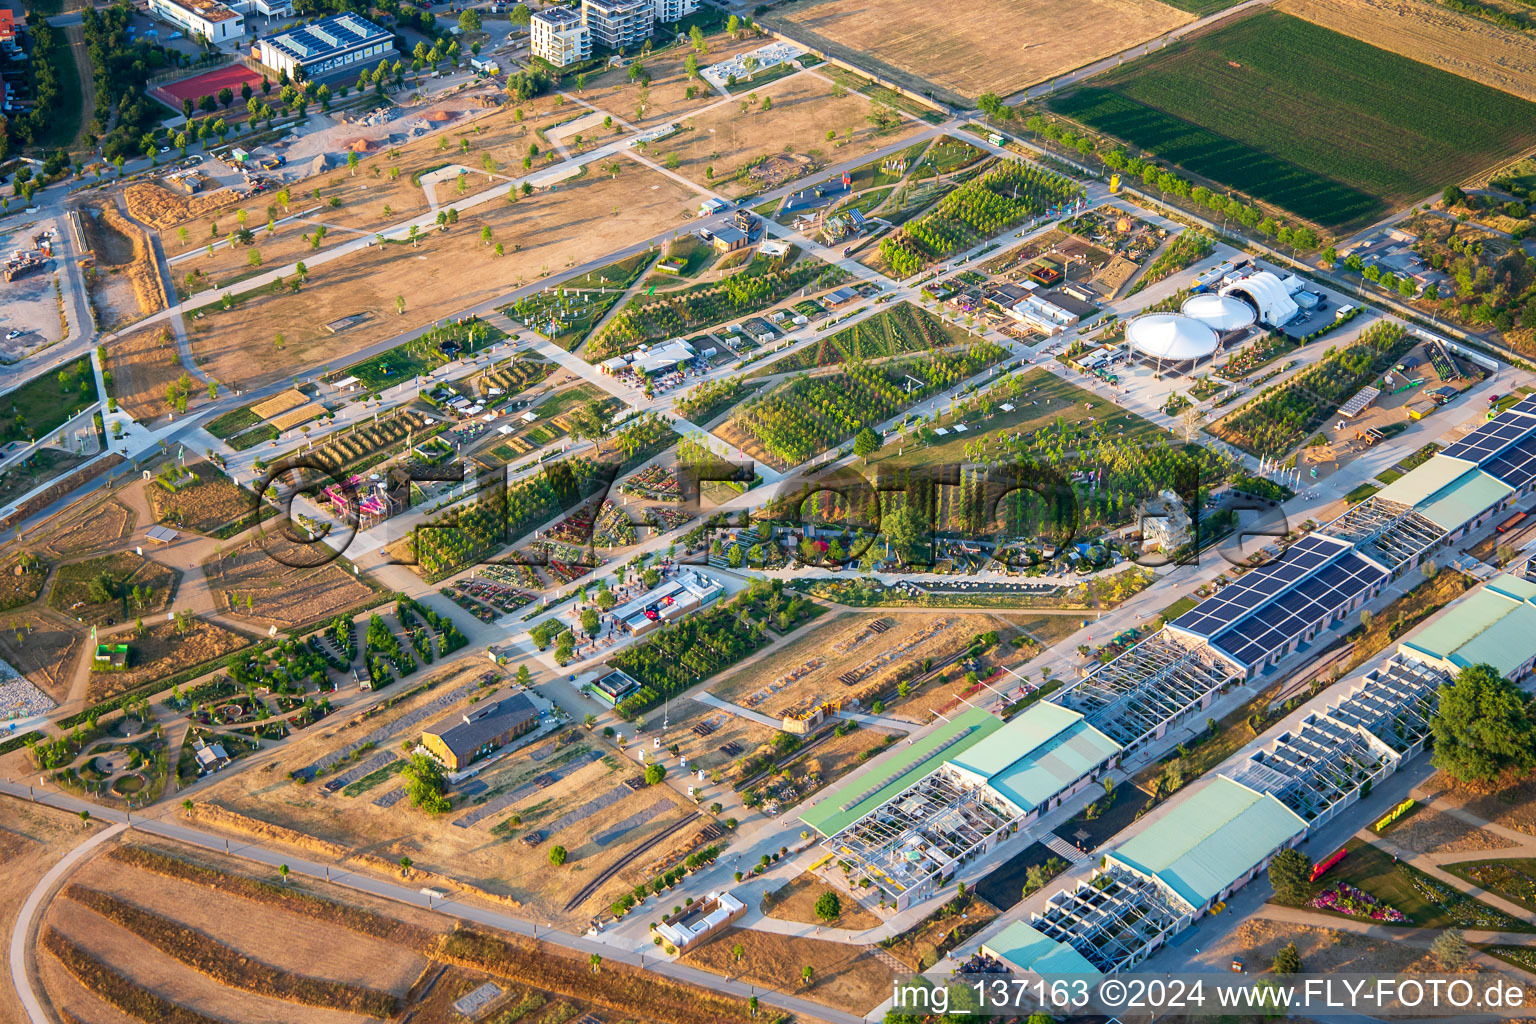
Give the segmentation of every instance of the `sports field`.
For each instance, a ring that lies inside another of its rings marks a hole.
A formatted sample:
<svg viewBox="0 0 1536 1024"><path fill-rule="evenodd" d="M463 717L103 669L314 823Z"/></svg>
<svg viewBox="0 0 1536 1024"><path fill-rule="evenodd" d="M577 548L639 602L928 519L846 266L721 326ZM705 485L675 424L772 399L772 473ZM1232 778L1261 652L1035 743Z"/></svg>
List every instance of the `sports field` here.
<svg viewBox="0 0 1536 1024"><path fill-rule="evenodd" d="M768 22L780 22L790 35L858 65L866 65L917 92L930 93L931 86L969 101L986 91L1006 95L1153 38L1192 19L1191 14L1155 0L1077 0L1069 5L1046 0L971 0L962 4L935 4L925 0L837 0L833 2L795 4Z"/></svg>
<svg viewBox="0 0 1536 1024"><path fill-rule="evenodd" d="M1281 13L1265 11L1171 47L1050 102L1052 109L1217 183L1235 188L1331 229L1369 223L1393 207L1419 200L1536 145L1536 104Z"/></svg>
<svg viewBox="0 0 1536 1024"><path fill-rule="evenodd" d="M237 63L159 86L159 91L165 93L170 103L178 106L183 99L190 98L195 102L203 96L216 96L221 88L229 88L238 94L241 85L248 83L255 89L262 82L262 75L241 64Z"/></svg>

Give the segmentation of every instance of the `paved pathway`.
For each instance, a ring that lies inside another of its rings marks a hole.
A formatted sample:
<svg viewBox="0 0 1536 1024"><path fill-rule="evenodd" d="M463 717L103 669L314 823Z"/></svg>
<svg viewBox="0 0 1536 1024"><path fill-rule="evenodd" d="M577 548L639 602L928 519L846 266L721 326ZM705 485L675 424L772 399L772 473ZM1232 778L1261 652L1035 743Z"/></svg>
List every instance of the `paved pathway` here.
<svg viewBox="0 0 1536 1024"><path fill-rule="evenodd" d="M98 846L122 833L128 826L121 822L91 836L71 850L40 879L29 894L14 923L10 939L9 965L14 985L31 1024L53 1024L54 1018L45 1008L32 986L28 968L35 941L35 918L56 885L69 874L83 857ZM81 807L70 810L90 809L99 816L110 817L108 813L97 811L93 806L82 803Z"/></svg>

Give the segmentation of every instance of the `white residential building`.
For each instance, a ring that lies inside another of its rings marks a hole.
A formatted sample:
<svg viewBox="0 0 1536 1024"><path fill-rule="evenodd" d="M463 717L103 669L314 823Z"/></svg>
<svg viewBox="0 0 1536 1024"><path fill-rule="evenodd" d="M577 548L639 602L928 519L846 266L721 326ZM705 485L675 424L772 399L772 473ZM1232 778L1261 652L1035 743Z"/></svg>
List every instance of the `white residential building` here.
<svg viewBox="0 0 1536 1024"><path fill-rule="evenodd" d="M582 0L582 17L591 34L592 45L612 50L637 48L652 35L656 19L656 6L653 0Z"/></svg>
<svg viewBox="0 0 1536 1024"><path fill-rule="evenodd" d="M655 21L669 23L680 21L698 11L699 0L654 0Z"/></svg>
<svg viewBox="0 0 1536 1024"><path fill-rule="evenodd" d="M546 61L556 67L565 67L589 59L592 51L591 31L580 13L570 8L554 7L537 12L532 16L530 26L532 55Z"/></svg>
<svg viewBox="0 0 1536 1024"><path fill-rule="evenodd" d="M244 38L246 32L244 17L230 6L217 0L150 0L149 13L183 29L190 36L205 38L215 45Z"/></svg>

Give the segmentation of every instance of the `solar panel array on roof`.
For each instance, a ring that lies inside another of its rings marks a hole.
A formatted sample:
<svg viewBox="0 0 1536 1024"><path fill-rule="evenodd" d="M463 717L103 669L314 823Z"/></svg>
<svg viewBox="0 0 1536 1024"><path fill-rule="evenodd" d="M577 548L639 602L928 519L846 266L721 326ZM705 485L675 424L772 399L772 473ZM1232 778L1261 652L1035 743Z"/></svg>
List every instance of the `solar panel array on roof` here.
<svg viewBox="0 0 1536 1024"><path fill-rule="evenodd" d="M1531 395L1523 399L1511 407L1509 411L1536 415L1536 395Z"/></svg>
<svg viewBox="0 0 1536 1024"><path fill-rule="evenodd" d="M1310 628L1332 617L1337 611L1386 577L1387 571L1354 553L1350 543L1315 533L1290 546L1277 561L1249 573L1171 624L1177 628L1208 639L1216 648L1247 667L1256 666Z"/></svg>
<svg viewBox="0 0 1536 1024"><path fill-rule="evenodd" d="M1536 430L1536 416L1507 412L1486 423L1449 447L1441 454L1480 465L1491 459L1508 446Z"/></svg>
<svg viewBox="0 0 1536 1024"><path fill-rule="evenodd" d="M1519 440L1483 465L1483 470L1518 491L1536 477L1536 433Z"/></svg>
<svg viewBox="0 0 1536 1024"><path fill-rule="evenodd" d="M1287 587L1350 549L1349 543L1314 533L1292 545L1276 560L1241 577L1191 611L1173 621L1174 627L1209 639L1263 604L1277 596Z"/></svg>
<svg viewBox="0 0 1536 1024"><path fill-rule="evenodd" d="M1313 627L1328 620L1357 597L1386 579L1386 571L1354 553L1348 553L1214 638L1213 644L1243 665L1256 666Z"/></svg>

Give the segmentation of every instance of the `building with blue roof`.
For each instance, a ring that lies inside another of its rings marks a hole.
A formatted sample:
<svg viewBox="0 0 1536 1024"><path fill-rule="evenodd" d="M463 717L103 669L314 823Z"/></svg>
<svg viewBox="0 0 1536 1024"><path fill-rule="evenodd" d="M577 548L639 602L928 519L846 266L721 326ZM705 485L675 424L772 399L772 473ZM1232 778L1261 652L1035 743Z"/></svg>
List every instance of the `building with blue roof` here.
<svg viewBox="0 0 1536 1024"><path fill-rule="evenodd" d="M284 74L292 81L326 78L373 65L394 51L393 34L353 12L328 17L260 40L254 49L253 56L280 76Z"/></svg>

